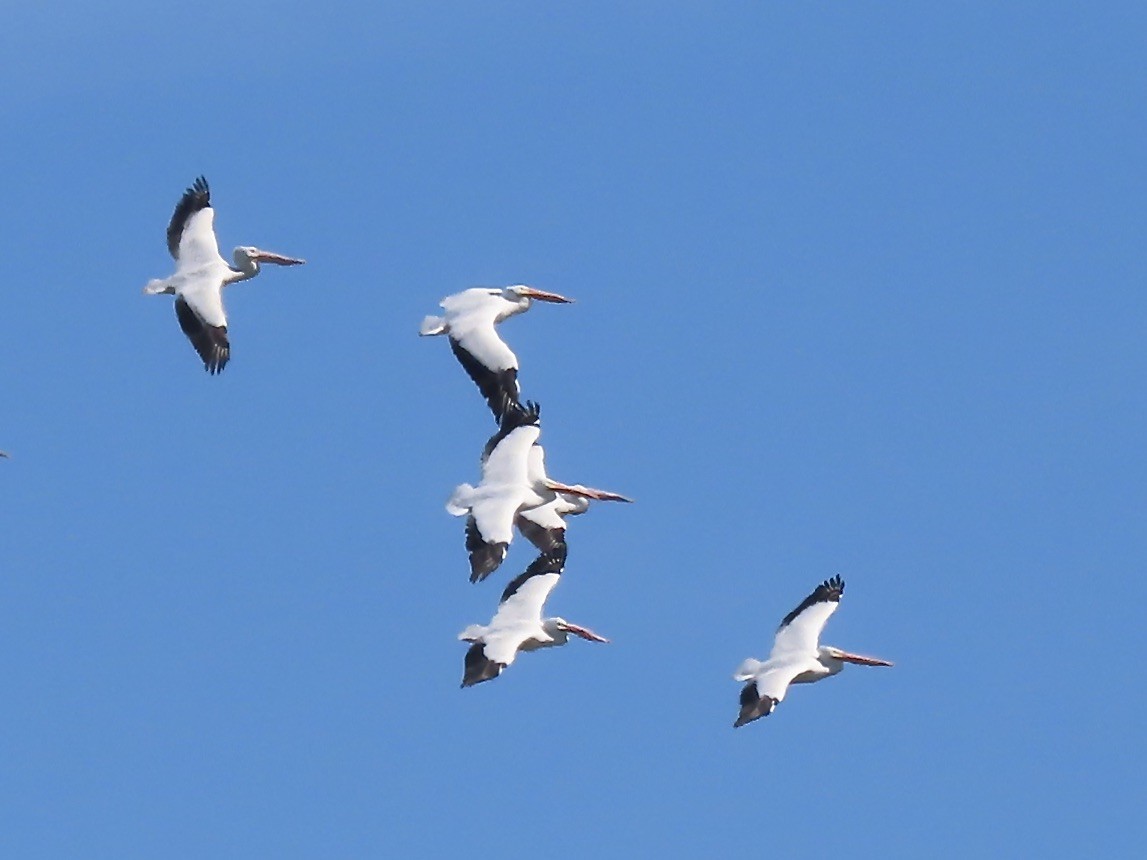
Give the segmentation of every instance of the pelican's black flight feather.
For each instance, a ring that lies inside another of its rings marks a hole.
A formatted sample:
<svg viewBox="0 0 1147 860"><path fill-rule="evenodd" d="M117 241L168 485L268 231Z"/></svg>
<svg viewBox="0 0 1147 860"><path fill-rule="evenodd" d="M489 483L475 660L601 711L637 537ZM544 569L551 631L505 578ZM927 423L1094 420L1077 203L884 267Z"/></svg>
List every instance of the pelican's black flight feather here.
<svg viewBox="0 0 1147 860"><path fill-rule="evenodd" d="M476 384L491 410L496 421L501 421L507 410L518 405L520 390L517 378L517 368L508 368L500 370L491 369L480 362L457 341L450 337L450 343L452 351L466 372Z"/></svg>
<svg viewBox="0 0 1147 860"><path fill-rule="evenodd" d="M559 550L541 553L527 568L524 572L509 582L500 598L500 602L504 603L518 591L526 581L535 576L550 574L562 574L565 566L567 553L564 543Z"/></svg>
<svg viewBox="0 0 1147 860"><path fill-rule="evenodd" d="M762 717L769 715L777 703L777 699L767 696L762 696L758 693L756 679L749 681L742 690L740 696L740 703L741 709L738 717L733 727L739 727Z"/></svg>
<svg viewBox="0 0 1147 860"><path fill-rule="evenodd" d="M467 550L471 569L470 582L475 583L482 581L501 565L507 552L508 544L504 542L487 542L483 540L474 517L470 515L467 519L465 533Z"/></svg>
<svg viewBox="0 0 1147 860"><path fill-rule="evenodd" d="M180 242L185 225L190 217L201 210L210 207L210 193L206 179L201 176L196 179L191 187L186 190L175 208L167 230L167 245L173 258L178 259Z"/></svg>
<svg viewBox="0 0 1147 860"><path fill-rule="evenodd" d="M482 461L486 460L497 445L512 432L520 427L540 424L540 404L528 400L524 406L516 401L509 405L501 417L498 431L487 441L482 454Z"/></svg>
<svg viewBox="0 0 1147 860"><path fill-rule="evenodd" d="M213 375L223 370L229 360L230 350L226 326L212 326L203 321L195 312L182 296L177 296L174 304L180 326L203 361L205 370Z"/></svg>
<svg viewBox="0 0 1147 860"><path fill-rule="evenodd" d="M844 583L840 576L836 575L820 584L811 594L802 601L800 605L786 616L781 623L782 628L790 623L805 610L817 603L824 602L839 602L842 596L844 588Z"/></svg>
<svg viewBox="0 0 1147 860"><path fill-rule="evenodd" d="M496 678L506 665L491 660L486 657L483 643L475 642L467 651L464 661L464 676L461 684L463 688Z"/></svg>

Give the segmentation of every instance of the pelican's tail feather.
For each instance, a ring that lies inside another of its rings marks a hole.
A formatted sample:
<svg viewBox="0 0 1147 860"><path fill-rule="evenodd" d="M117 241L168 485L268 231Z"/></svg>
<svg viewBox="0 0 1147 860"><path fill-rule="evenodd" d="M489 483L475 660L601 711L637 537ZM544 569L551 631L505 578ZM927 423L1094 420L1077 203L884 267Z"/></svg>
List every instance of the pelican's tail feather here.
<svg viewBox="0 0 1147 860"><path fill-rule="evenodd" d="M144 294L152 295L161 294L172 294L176 291L169 281L162 279L152 279L147 283L143 289Z"/></svg>
<svg viewBox="0 0 1147 860"><path fill-rule="evenodd" d="M446 508L447 512L454 516L463 516L471 511L475 489L473 486L467 483L463 483L456 488L446 504Z"/></svg>
<svg viewBox="0 0 1147 860"><path fill-rule="evenodd" d="M754 658L747 658L737 668L733 676L734 680L739 681L748 681L754 678L759 670L764 665L761 661Z"/></svg>
<svg viewBox="0 0 1147 860"><path fill-rule="evenodd" d="M486 629L483 625L475 624L471 624L458 634L458 639L461 641L475 642L484 634Z"/></svg>
<svg viewBox="0 0 1147 860"><path fill-rule="evenodd" d="M430 316L426 316L420 325L420 336L427 336L443 334L447 331L446 320L444 317Z"/></svg>

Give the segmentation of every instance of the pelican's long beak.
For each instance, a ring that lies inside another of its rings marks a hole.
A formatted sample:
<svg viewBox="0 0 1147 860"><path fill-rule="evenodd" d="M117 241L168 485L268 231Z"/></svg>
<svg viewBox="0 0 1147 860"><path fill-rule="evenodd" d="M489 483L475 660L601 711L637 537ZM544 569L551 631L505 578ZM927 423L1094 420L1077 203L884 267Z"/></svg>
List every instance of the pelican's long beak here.
<svg viewBox="0 0 1147 860"><path fill-rule="evenodd" d="M600 501L618 501L631 503L635 500L620 494L579 485L569 485L547 478L545 482L546 487L554 491L582 497Z"/></svg>
<svg viewBox="0 0 1147 860"><path fill-rule="evenodd" d="M524 286L518 289L519 294L535 300L557 303L574 303L573 299L555 293L539 290L528 286Z"/></svg>
<svg viewBox="0 0 1147 860"><path fill-rule="evenodd" d="M843 661L860 665L875 666L894 666L892 662L872 657L854 654L836 649L838 653L834 656Z"/></svg>
<svg viewBox="0 0 1147 860"><path fill-rule="evenodd" d="M564 622L558 625L560 629L580 637L586 640L604 643L609 643L608 639L597 634L591 630L568 622Z"/></svg>
<svg viewBox="0 0 1147 860"><path fill-rule="evenodd" d="M303 259L290 257L263 250L259 250L252 255L257 262L274 264L284 266L298 265L307 262Z"/></svg>

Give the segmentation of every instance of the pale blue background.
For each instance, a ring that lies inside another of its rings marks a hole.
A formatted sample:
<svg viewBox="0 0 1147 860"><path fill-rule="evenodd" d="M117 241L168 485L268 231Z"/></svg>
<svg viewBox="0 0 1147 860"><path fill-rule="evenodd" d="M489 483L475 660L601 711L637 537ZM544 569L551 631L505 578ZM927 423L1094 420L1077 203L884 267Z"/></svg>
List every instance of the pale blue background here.
<svg viewBox="0 0 1147 860"><path fill-rule="evenodd" d="M488 857L808 857L1129 856L1144 847L1145 514L1147 10L1141 3L341 3L203 2L184 8L144 3L3 3L0 19L0 277L4 298L0 362L0 544L0 856L17 858ZM441 507L456 482L474 479L490 416L443 341L417 338L418 323L448 292L521 281L577 297L575 306L542 306L502 327L521 360L524 395L540 400L551 474L635 495L637 505L602 507L571 523L569 569L549 608L614 639L525 657L496 682L460 692L462 626L489 618L504 582L533 557L521 544L488 584L468 585L461 527ZM141 296L143 283L172 271L162 232L181 191L201 171L212 183L221 246L252 243L310 260L229 291L234 361L219 379L204 375L166 299ZM897 661L795 690L772 717L735 732L737 662L766 654L775 624L820 580L839 571L849 588L825 641Z"/></svg>

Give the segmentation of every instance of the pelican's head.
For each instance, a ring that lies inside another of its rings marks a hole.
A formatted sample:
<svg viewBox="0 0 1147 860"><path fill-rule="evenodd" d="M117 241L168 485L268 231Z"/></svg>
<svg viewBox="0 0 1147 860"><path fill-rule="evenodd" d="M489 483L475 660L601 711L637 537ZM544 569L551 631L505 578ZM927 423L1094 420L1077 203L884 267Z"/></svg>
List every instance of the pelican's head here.
<svg viewBox="0 0 1147 860"><path fill-rule="evenodd" d="M496 292L501 292L507 300L516 304L524 303L525 307L529 307L530 301L535 300L556 303L571 303L575 300L555 293L539 290L526 285L511 285Z"/></svg>
<svg viewBox="0 0 1147 860"><path fill-rule="evenodd" d="M286 256L263 250L253 246L239 246L234 249L233 258L236 268L241 271L254 273L258 271L261 263L267 263L284 266L299 265L305 263L305 260Z"/></svg>
<svg viewBox="0 0 1147 860"><path fill-rule="evenodd" d="M547 627L555 631L555 638L561 645L567 640L569 633L590 641L606 643L610 641L589 629L573 624L560 617L547 618Z"/></svg>

